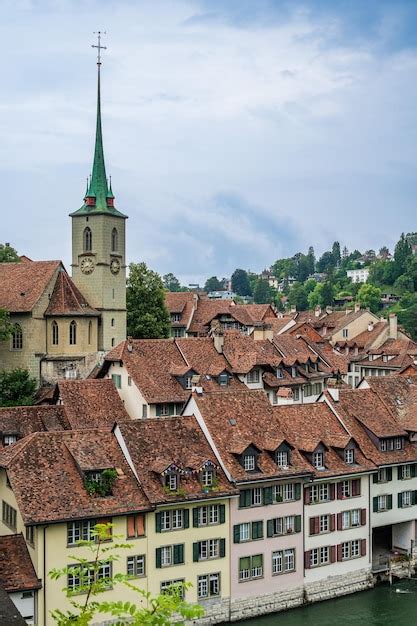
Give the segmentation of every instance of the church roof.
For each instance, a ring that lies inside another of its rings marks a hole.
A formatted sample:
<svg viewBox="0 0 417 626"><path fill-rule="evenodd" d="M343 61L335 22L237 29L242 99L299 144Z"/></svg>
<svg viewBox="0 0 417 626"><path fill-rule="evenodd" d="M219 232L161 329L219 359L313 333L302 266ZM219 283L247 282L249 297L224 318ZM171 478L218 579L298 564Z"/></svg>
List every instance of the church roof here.
<svg viewBox="0 0 417 626"><path fill-rule="evenodd" d="M23 262L7 263L0 263L0 308L4 309L12 313L23 313L30 312L41 297L55 273L62 266L61 261L28 261Z"/></svg>
<svg viewBox="0 0 417 626"><path fill-rule="evenodd" d="M59 272L49 304L45 312L45 316L77 316L81 315L86 316L99 316L100 314L97 310L90 306L85 298L65 271L63 270Z"/></svg>

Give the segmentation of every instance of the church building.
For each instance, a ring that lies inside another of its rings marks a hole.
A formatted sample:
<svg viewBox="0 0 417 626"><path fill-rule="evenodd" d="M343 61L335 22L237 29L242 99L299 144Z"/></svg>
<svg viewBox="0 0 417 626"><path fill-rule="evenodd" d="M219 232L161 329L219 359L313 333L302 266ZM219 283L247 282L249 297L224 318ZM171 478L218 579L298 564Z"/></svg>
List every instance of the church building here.
<svg viewBox="0 0 417 626"><path fill-rule="evenodd" d="M14 333L9 339L0 343L0 369L27 368L40 384L51 383L61 378L85 378L101 361L105 353L126 338L126 294L125 215L116 209L111 185L106 176L102 135L100 78L101 62L99 40L96 134L93 167L82 207L70 214L72 222L72 279L67 273L61 261L33 261L23 256L19 263L0 263L0 308L9 311Z"/></svg>

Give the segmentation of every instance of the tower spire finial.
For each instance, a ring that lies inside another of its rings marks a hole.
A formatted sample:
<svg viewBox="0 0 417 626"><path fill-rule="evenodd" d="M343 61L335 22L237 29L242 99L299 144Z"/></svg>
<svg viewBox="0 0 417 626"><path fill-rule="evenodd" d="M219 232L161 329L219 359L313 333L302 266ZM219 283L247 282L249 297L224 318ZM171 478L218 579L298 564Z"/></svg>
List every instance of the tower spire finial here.
<svg viewBox="0 0 417 626"><path fill-rule="evenodd" d="M102 49L106 50L107 48L106 46L102 46L101 43L101 36L106 34L106 31L94 31L93 35L94 34L98 34L97 35L98 40L97 45L93 44L92 45L93 48L97 48L97 61L98 69L100 69L101 61L101 51Z"/></svg>

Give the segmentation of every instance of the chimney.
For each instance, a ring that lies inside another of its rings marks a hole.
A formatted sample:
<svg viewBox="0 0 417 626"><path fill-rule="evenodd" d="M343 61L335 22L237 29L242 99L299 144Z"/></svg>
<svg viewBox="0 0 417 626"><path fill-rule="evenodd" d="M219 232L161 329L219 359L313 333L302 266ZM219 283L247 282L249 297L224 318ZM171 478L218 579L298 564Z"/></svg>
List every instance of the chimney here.
<svg viewBox="0 0 417 626"><path fill-rule="evenodd" d="M330 306L326 306L326 312L327 314L331 314L333 312L333 308Z"/></svg>
<svg viewBox="0 0 417 626"><path fill-rule="evenodd" d="M320 317L321 313L321 308L318 304L318 306L316 306L315 311L315 317Z"/></svg>
<svg viewBox="0 0 417 626"><path fill-rule="evenodd" d="M355 303L355 305L354 309L355 313L360 311L361 307L360 303Z"/></svg>
<svg viewBox="0 0 417 626"><path fill-rule="evenodd" d="M297 309L295 305L291 305L291 310L290 308L291 313L296 313L297 311Z"/></svg>
<svg viewBox="0 0 417 626"><path fill-rule="evenodd" d="M389 316L389 338L392 339L396 340L398 337L398 322L397 317L395 313L391 313Z"/></svg>
<svg viewBox="0 0 417 626"><path fill-rule="evenodd" d="M128 337L127 338L127 349L130 354L133 350L132 337L130 336Z"/></svg>
<svg viewBox="0 0 417 626"><path fill-rule="evenodd" d="M371 332L374 330L374 322L372 321L371 320L368 324L368 331Z"/></svg>
<svg viewBox="0 0 417 626"><path fill-rule="evenodd" d="M213 334L213 336L214 346L218 353L222 354L223 353L224 339L224 334L218 331Z"/></svg>

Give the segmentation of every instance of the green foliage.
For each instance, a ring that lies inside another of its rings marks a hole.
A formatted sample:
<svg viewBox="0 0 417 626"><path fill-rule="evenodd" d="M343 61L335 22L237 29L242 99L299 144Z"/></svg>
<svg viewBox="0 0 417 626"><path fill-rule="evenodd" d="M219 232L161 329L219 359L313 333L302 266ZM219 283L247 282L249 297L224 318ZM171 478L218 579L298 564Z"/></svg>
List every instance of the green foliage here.
<svg viewBox="0 0 417 626"><path fill-rule="evenodd" d="M336 241L333 244L332 249L332 253L333 259L335 266L339 265L341 261L341 258L340 243Z"/></svg>
<svg viewBox="0 0 417 626"><path fill-rule="evenodd" d="M331 281L326 281L323 283L317 283L313 290L308 294L308 305L310 308L314 308L317 306L324 307L333 305L334 299L334 288L330 282Z"/></svg>
<svg viewBox="0 0 417 626"><path fill-rule="evenodd" d="M394 259L397 266L398 276L406 270L406 266L407 260L411 257L412 253L411 245L410 245L403 232L400 238L395 247L394 255Z"/></svg>
<svg viewBox="0 0 417 626"><path fill-rule="evenodd" d="M289 305L297 307L297 311L302 311L307 309L308 307L307 293L303 285L299 283L294 283L289 292L288 301Z"/></svg>
<svg viewBox="0 0 417 626"><path fill-rule="evenodd" d="M0 371L0 406L17 406L21 405L28 406L33 404L35 392L37 387L36 380L30 377L28 370L19 368L8 371L4 370Z"/></svg>
<svg viewBox="0 0 417 626"><path fill-rule="evenodd" d="M358 292L357 297L358 301L363 308L369 308L375 314L381 307L381 289L370 284L367 283L362 285Z"/></svg>
<svg viewBox="0 0 417 626"><path fill-rule="evenodd" d="M270 304L273 300L273 292L267 280L259 279L256 284L253 294L254 302L258 304Z"/></svg>
<svg viewBox="0 0 417 626"><path fill-rule="evenodd" d="M242 269L236 269L233 273L231 278L232 286L232 291L241 296L251 296L252 292L247 272Z"/></svg>
<svg viewBox="0 0 417 626"><path fill-rule="evenodd" d="M159 275L155 272L149 269L144 262L137 264L131 263L129 267L129 276L127 282L127 335L136 338L160 338L169 337L170 331L170 321L169 314L165 306L165 295L163 283Z"/></svg>
<svg viewBox="0 0 417 626"><path fill-rule="evenodd" d="M49 576L52 580L67 579L69 572L78 576L81 583L74 590L63 587L72 609L68 611L57 609L50 612L57 626L89 626L94 618L100 614L117 618L116 622L117 626L169 626L173 625L180 626L186 621L202 617L205 613L201 606L188 604L182 597L184 590L190 587L190 583L172 585L165 593L154 597L149 593L133 584L130 575L116 574L109 578L99 578L102 566L119 560L118 550L130 548L129 544L109 542L112 524L97 524L92 532L92 538L88 541L78 541L77 545L83 547L89 556L85 557L71 554L72 564L63 568L50 570ZM140 605L129 602L100 600L101 593L121 583L138 594ZM82 595L82 600L76 601L75 597ZM119 538L113 534L112 539Z"/></svg>
<svg viewBox="0 0 417 626"><path fill-rule="evenodd" d="M320 258L317 263L317 271L322 273L324 272L328 272L334 269L336 265L333 255L331 251L325 251Z"/></svg>
<svg viewBox="0 0 417 626"><path fill-rule="evenodd" d="M108 468L101 473L101 477L100 481L93 480L87 477L84 480L84 485L89 495L100 496L104 496L111 495L113 486L117 478L117 471L112 468Z"/></svg>
<svg viewBox="0 0 417 626"><path fill-rule="evenodd" d="M164 275L162 279L164 287L170 292L179 292L184 290L179 281L172 272Z"/></svg>
<svg viewBox="0 0 417 626"><path fill-rule="evenodd" d="M224 288L223 282L220 281L217 277L218 276L212 276L206 280L204 287L204 291L208 293L212 291L216 291L223 290Z"/></svg>
<svg viewBox="0 0 417 626"><path fill-rule="evenodd" d="M20 259L16 250L8 244L0 244L0 263L9 262L20 262Z"/></svg>
<svg viewBox="0 0 417 626"><path fill-rule="evenodd" d="M417 341L417 302L415 301L412 305L405 309L398 312L398 319L399 323L404 329L412 338L415 341Z"/></svg>
<svg viewBox="0 0 417 626"><path fill-rule="evenodd" d="M3 341L7 339L11 336L13 330L13 326L10 321L10 317L8 312L0 308L0 341Z"/></svg>

